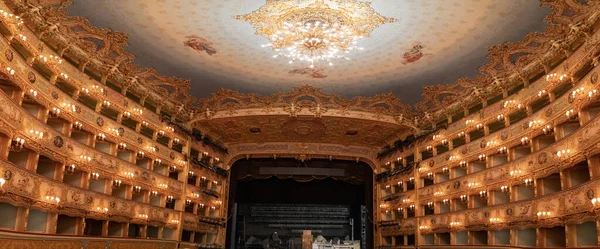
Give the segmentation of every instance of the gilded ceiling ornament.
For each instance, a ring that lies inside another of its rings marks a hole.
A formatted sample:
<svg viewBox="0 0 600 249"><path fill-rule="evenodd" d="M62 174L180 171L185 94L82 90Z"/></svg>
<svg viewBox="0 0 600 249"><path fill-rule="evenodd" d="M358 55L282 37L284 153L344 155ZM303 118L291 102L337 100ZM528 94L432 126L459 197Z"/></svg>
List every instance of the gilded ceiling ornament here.
<svg viewBox="0 0 600 249"><path fill-rule="evenodd" d="M371 7L371 3L357 0L306 0L302 1L292 0L267 0L266 4L249 14L235 16L236 19L249 22L254 28L257 34L267 38L270 43L262 47L271 47L276 53L274 57L287 57L290 64L295 62L300 61L312 68L318 63L333 65L333 59L349 59L346 54L355 50L363 50L356 44L362 39L370 36L371 32L382 24L391 23L397 21L396 19L382 16Z"/></svg>

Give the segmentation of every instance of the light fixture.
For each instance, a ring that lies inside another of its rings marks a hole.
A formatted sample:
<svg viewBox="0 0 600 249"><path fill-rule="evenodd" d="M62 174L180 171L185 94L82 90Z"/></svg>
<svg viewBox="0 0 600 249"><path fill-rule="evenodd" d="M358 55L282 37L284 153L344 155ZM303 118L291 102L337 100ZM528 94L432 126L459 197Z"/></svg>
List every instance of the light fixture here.
<svg viewBox="0 0 600 249"><path fill-rule="evenodd" d="M30 95L33 97L37 97L38 93L36 90L32 89L31 89L27 92L29 92L29 96Z"/></svg>
<svg viewBox="0 0 600 249"><path fill-rule="evenodd" d="M478 187L479 185L480 184L475 182L471 182L467 184L467 187L472 188Z"/></svg>
<svg viewBox="0 0 600 249"><path fill-rule="evenodd" d="M428 152L432 152L433 151L433 147L430 145L429 144L426 148L426 149Z"/></svg>
<svg viewBox="0 0 600 249"><path fill-rule="evenodd" d="M98 180L100 175L100 174L96 172L92 172L90 175L90 179L93 180Z"/></svg>
<svg viewBox="0 0 600 249"><path fill-rule="evenodd" d="M542 97L543 95L547 94L547 91L545 90L540 90L538 93L538 97Z"/></svg>
<svg viewBox="0 0 600 249"><path fill-rule="evenodd" d="M428 172L427 175L428 178L433 178L434 174L432 172Z"/></svg>
<svg viewBox="0 0 600 249"><path fill-rule="evenodd" d="M460 195L460 197L459 197L462 202L467 202L468 200L468 196L463 194L464 195Z"/></svg>
<svg viewBox="0 0 600 249"><path fill-rule="evenodd" d="M379 14L371 7L370 3L357 0L306 0L302 1L292 0L284 0L280 1L269 1L263 6L249 14L234 17L249 22L255 29L257 34L263 36L271 42L262 46L272 48L276 53L273 57L286 57L290 64L299 61L305 63L312 69L317 64L333 65L333 59L349 59L346 55L355 50L363 50L355 44L364 37L369 37L371 32L380 25L397 21L395 19L385 17Z"/></svg>
<svg viewBox="0 0 600 249"><path fill-rule="evenodd" d="M489 222L492 223L500 223L501 221L501 219L500 218L492 217L493 218L489 218Z"/></svg>
<svg viewBox="0 0 600 249"><path fill-rule="evenodd" d="M526 186L533 186L534 180L530 178L524 180Z"/></svg>
<svg viewBox="0 0 600 249"><path fill-rule="evenodd" d="M159 130L157 134L157 135L161 137L165 135L165 131L161 130Z"/></svg>
<svg viewBox="0 0 600 249"><path fill-rule="evenodd" d="M154 190L152 191L151 192L151 196L158 196L158 191Z"/></svg>
<svg viewBox="0 0 600 249"><path fill-rule="evenodd" d="M140 193L141 191L141 186L134 186L133 191L136 193Z"/></svg>
<svg viewBox="0 0 600 249"><path fill-rule="evenodd" d="M416 205L412 204L410 205L409 206L409 210L414 211L415 210L415 206Z"/></svg>
<svg viewBox="0 0 600 249"><path fill-rule="evenodd" d="M176 165L173 165L169 166L169 171L172 172L176 172L177 170L177 166Z"/></svg>
<svg viewBox="0 0 600 249"><path fill-rule="evenodd" d="M482 161L486 161L487 160L487 156L484 154L480 154L478 157L479 160Z"/></svg>
<svg viewBox="0 0 600 249"><path fill-rule="evenodd" d="M87 94L89 94L89 89L88 89L84 87L82 87L80 91L80 93Z"/></svg>
<svg viewBox="0 0 600 249"><path fill-rule="evenodd" d="M448 161L454 161L460 158L458 157L460 156L454 155L453 156L449 156L448 159Z"/></svg>
<svg viewBox="0 0 600 249"><path fill-rule="evenodd" d="M448 144L448 140L447 139L443 139L442 141L441 139L441 143L443 146L447 146Z"/></svg>
<svg viewBox="0 0 600 249"><path fill-rule="evenodd" d="M575 115L575 111L573 109L569 109L571 110L566 111L565 116L566 114L567 119L572 120L576 119L577 117L577 115Z"/></svg>
<svg viewBox="0 0 600 249"><path fill-rule="evenodd" d="M124 112L123 113L123 118L128 119L130 118L131 114L130 112L126 111Z"/></svg>
<svg viewBox="0 0 600 249"><path fill-rule="evenodd" d="M15 74L15 70L10 67L7 67L6 70L10 75L14 75Z"/></svg>
<svg viewBox="0 0 600 249"><path fill-rule="evenodd" d="M404 211L404 208L400 207L396 209L398 210L397 211L401 213Z"/></svg>
<svg viewBox="0 0 600 249"><path fill-rule="evenodd" d="M460 162L459 163L459 167L464 168L467 166L467 162L466 161L462 161Z"/></svg>
<svg viewBox="0 0 600 249"><path fill-rule="evenodd" d="M159 187L163 189L167 189L168 187L168 185L163 183L159 184Z"/></svg>
<svg viewBox="0 0 600 249"><path fill-rule="evenodd" d="M503 121L504 121L505 117L503 114L501 114L497 115L497 121L500 121L498 122Z"/></svg>
<svg viewBox="0 0 600 249"><path fill-rule="evenodd" d="M100 133L96 135L96 140L101 141L105 141L106 139L106 135L104 133Z"/></svg>
<svg viewBox="0 0 600 249"><path fill-rule="evenodd" d="M541 211L537 212L538 219L539 218L546 218L550 216L551 216L552 213L549 211Z"/></svg>
<svg viewBox="0 0 600 249"><path fill-rule="evenodd" d="M593 98L597 93L597 91L598 90L594 89L588 92L588 96L589 98Z"/></svg>
<svg viewBox="0 0 600 249"><path fill-rule="evenodd" d="M488 194L487 196L487 191L485 190L481 190L483 191L479 191L479 194L481 198L487 198Z"/></svg>
<svg viewBox="0 0 600 249"><path fill-rule="evenodd" d="M194 171L188 171L188 177L190 177L190 178L194 176L195 172L194 174Z"/></svg>
<svg viewBox="0 0 600 249"><path fill-rule="evenodd" d="M142 121L142 126L144 127L146 127L150 124L146 121Z"/></svg>
<svg viewBox="0 0 600 249"><path fill-rule="evenodd" d="M510 190L509 186L504 185L500 187L501 191L501 192L505 193L509 193L510 191Z"/></svg>
<svg viewBox="0 0 600 249"><path fill-rule="evenodd" d="M412 201L409 199L404 199L401 201L405 204L409 203Z"/></svg>
<svg viewBox="0 0 600 249"><path fill-rule="evenodd" d="M570 149L564 149L556 152L557 157L561 157L569 155L571 153Z"/></svg>
<svg viewBox="0 0 600 249"><path fill-rule="evenodd" d="M130 179L134 177L136 175L132 172L124 172L125 177Z"/></svg>
<svg viewBox="0 0 600 249"><path fill-rule="evenodd" d="M461 223L457 221L454 221L449 223L450 227L457 227L461 225Z"/></svg>
<svg viewBox="0 0 600 249"><path fill-rule="evenodd" d="M138 214L138 218L143 219L148 219L148 215L146 214Z"/></svg>
<svg viewBox="0 0 600 249"><path fill-rule="evenodd" d="M55 107L54 107L50 109L49 112L50 117L55 118L59 117L61 110L59 108Z"/></svg>
<svg viewBox="0 0 600 249"><path fill-rule="evenodd" d="M446 198L447 199L443 199L442 202L443 204L448 205L450 202L450 200Z"/></svg>
<svg viewBox="0 0 600 249"><path fill-rule="evenodd" d="M17 137L18 138L14 138L11 142L10 149L10 151L16 152L20 152L22 149L24 145L25 141L24 139Z"/></svg>
<svg viewBox="0 0 600 249"><path fill-rule="evenodd" d="M137 154L137 158L139 159L143 159L145 156L145 152L143 151L139 151Z"/></svg>
<svg viewBox="0 0 600 249"><path fill-rule="evenodd" d="M429 202L428 201L427 206L429 209L433 209L434 205L434 203L433 202Z"/></svg>
<svg viewBox="0 0 600 249"><path fill-rule="evenodd" d="M107 208L109 207L98 207L100 206L96 207L96 211L98 212L107 213L109 209Z"/></svg>
<svg viewBox="0 0 600 249"><path fill-rule="evenodd" d="M60 198L52 195L47 195L46 194L45 199L48 201L52 202L56 204L59 204L60 202Z"/></svg>
<svg viewBox="0 0 600 249"><path fill-rule="evenodd" d="M29 132L33 138L42 139L44 135L44 132L32 129L30 129Z"/></svg>
<svg viewBox="0 0 600 249"><path fill-rule="evenodd" d="M484 126L484 125L480 123L476 125L476 129L479 130L483 130Z"/></svg>
<svg viewBox="0 0 600 249"><path fill-rule="evenodd" d="M403 158L401 157L399 157L395 160L399 163L403 161Z"/></svg>
<svg viewBox="0 0 600 249"><path fill-rule="evenodd" d="M499 148L499 150L498 150L500 154L507 154L508 152L508 150L506 146L502 146L504 147Z"/></svg>
<svg viewBox="0 0 600 249"><path fill-rule="evenodd" d="M189 206L192 204L192 201L189 199L186 200L186 205Z"/></svg>
<svg viewBox="0 0 600 249"><path fill-rule="evenodd" d="M176 219L172 219L170 222L174 224L179 224L180 221Z"/></svg>
<svg viewBox="0 0 600 249"><path fill-rule="evenodd" d="M517 176L521 174L522 172L521 170L517 169L516 170L512 170L509 172L510 176Z"/></svg>
<svg viewBox="0 0 600 249"><path fill-rule="evenodd" d="M78 121L75 121L73 124L72 129L78 131L82 129L83 124Z"/></svg>
<svg viewBox="0 0 600 249"><path fill-rule="evenodd" d="M92 158L90 156L80 155L80 160L85 162L87 162L85 161L90 162Z"/></svg>
<svg viewBox="0 0 600 249"><path fill-rule="evenodd" d="M169 195L166 199L167 203L172 203L174 201L174 197Z"/></svg>
<svg viewBox="0 0 600 249"><path fill-rule="evenodd" d="M521 144L524 145L528 145L530 143L530 139L527 137L522 137L521 140Z"/></svg>
<svg viewBox="0 0 600 249"><path fill-rule="evenodd" d="M449 168L445 167L443 169L442 167L442 171L444 174L448 174L449 172Z"/></svg>
<svg viewBox="0 0 600 249"><path fill-rule="evenodd" d="M421 225L420 227L419 225L419 229L421 230L425 230L428 229L428 226Z"/></svg>
<svg viewBox="0 0 600 249"><path fill-rule="evenodd" d="M600 198L596 197L597 198L592 198L591 201L592 205L595 207L598 205L600 205ZM1 185L1 181L0 183Z"/></svg>
<svg viewBox="0 0 600 249"><path fill-rule="evenodd" d="M178 138L174 138L173 140L173 144L176 145L180 143L180 139Z"/></svg>
<svg viewBox="0 0 600 249"><path fill-rule="evenodd" d="M457 134L459 135L456 135L460 138L464 138L465 136L465 132L463 131Z"/></svg>
<svg viewBox="0 0 600 249"><path fill-rule="evenodd" d="M66 165L64 168L64 174L68 175L72 175L75 171L75 165L73 164L69 165Z"/></svg>
<svg viewBox="0 0 600 249"><path fill-rule="evenodd" d="M111 104L109 101L105 100L102 102L102 107L105 108L109 108Z"/></svg>
<svg viewBox="0 0 600 249"><path fill-rule="evenodd" d="M113 182L113 186L116 187L120 187L122 183L122 181L120 180L114 180Z"/></svg>
<svg viewBox="0 0 600 249"><path fill-rule="evenodd" d="M414 177L410 177L409 180L410 183L413 184L414 184L415 178Z"/></svg>
<svg viewBox="0 0 600 249"><path fill-rule="evenodd" d="M472 119L469 119L465 121L465 125L467 126L472 124L476 121Z"/></svg>
<svg viewBox="0 0 600 249"><path fill-rule="evenodd" d="M154 165L160 165L162 161L161 159L157 158L155 159L154 159L153 163L154 161Z"/></svg>
<svg viewBox="0 0 600 249"><path fill-rule="evenodd" d="M554 129L551 127L553 126L547 125L543 127L542 130L545 135L550 135L554 133Z"/></svg>

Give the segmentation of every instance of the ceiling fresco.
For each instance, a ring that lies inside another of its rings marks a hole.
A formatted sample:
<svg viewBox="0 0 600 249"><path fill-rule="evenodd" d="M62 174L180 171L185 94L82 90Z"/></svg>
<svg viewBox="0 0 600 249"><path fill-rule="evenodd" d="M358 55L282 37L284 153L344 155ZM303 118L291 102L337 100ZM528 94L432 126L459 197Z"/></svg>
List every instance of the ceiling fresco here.
<svg viewBox="0 0 600 249"><path fill-rule="evenodd" d="M266 4L265 0L149 0L141 1L127 0L73 0L74 4L69 9L69 14L89 18L91 24L102 28L107 27L130 35L126 49L137 57L135 63L155 68L164 75L191 79L191 94L197 97L207 97L220 88L227 88L246 93L258 93L267 95L292 89L307 84L344 97L367 96L392 92L405 103L412 104L422 99L422 86L453 83L460 77L471 77L478 74L478 68L486 63L487 47L509 41L521 41L527 33L543 30L546 25L542 19L550 13L550 8L540 7L540 2L532 0L512 0L508 1L482 0L372 0L370 6L379 14L396 20L380 25L357 44L365 49L350 52L350 60L343 60L330 67L307 67L273 58L273 49L260 46L269 42L266 38L256 34L252 24L234 17L254 12Z"/></svg>

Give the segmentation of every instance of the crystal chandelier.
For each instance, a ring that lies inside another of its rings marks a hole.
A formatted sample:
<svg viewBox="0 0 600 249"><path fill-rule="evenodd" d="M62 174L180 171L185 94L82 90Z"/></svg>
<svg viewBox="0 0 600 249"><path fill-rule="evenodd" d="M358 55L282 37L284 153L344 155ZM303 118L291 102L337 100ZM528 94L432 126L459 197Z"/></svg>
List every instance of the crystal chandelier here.
<svg viewBox="0 0 600 249"><path fill-rule="evenodd" d="M273 58L284 57L291 64L298 61L308 64L312 69L317 64L333 65L333 59L349 59L348 55L351 51L364 49L356 44L364 37L369 37L371 32L380 25L396 21L395 19L385 17L379 14L371 7L369 2L364 2L357 0L268 0L265 5L249 14L236 16L236 19L244 20L252 24L258 34L268 39L271 43L263 45L263 47L271 47L276 53Z"/></svg>

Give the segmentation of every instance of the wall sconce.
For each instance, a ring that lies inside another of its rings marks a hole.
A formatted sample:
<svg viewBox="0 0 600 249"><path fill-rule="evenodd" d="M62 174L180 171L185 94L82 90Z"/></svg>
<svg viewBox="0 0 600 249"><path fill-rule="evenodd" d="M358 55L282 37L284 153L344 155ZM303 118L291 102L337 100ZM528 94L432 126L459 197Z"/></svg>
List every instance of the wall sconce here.
<svg viewBox="0 0 600 249"><path fill-rule="evenodd" d="M170 222L174 224L179 224L179 220L175 219L172 219Z"/></svg>
<svg viewBox="0 0 600 249"><path fill-rule="evenodd" d="M489 218L489 222L492 223L500 223L501 221L501 219L500 218L496 218L492 217L494 218Z"/></svg>
<svg viewBox="0 0 600 249"><path fill-rule="evenodd" d="M571 109L565 112L567 113L565 113L566 117L570 120L572 120L576 119L577 116L576 115L573 109Z"/></svg>
<svg viewBox="0 0 600 249"><path fill-rule="evenodd" d="M484 154L482 154L478 156L479 161L486 161L487 160L487 156Z"/></svg>
<svg viewBox="0 0 600 249"><path fill-rule="evenodd" d="M459 139L460 138L464 138L465 136L465 132L464 131L459 133L458 134Z"/></svg>
<svg viewBox="0 0 600 249"><path fill-rule="evenodd" d="M555 154L559 157L567 156L571 152L570 149L564 149L559 151Z"/></svg>
<svg viewBox="0 0 600 249"><path fill-rule="evenodd" d="M442 167L442 171L444 174L448 174L449 172L449 168L445 167L443 169Z"/></svg>
<svg viewBox="0 0 600 249"><path fill-rule="evenodd" d="M409 210L414 211L415 210L415 206L416 205L412 204L409 206Z"/></svg>
<svg viewBox="0 0 600 249"><path fill-rule="evenodd" d="M72 175L75 171L75 165L73 164L69 165L65 165L64 172L65 175Z"/></svg>
<svg viewBox="0 0 600 249"><path fill-rule="evenodd" d="M3 187L6 182L7 181L3 178L0 178L0 193L4 192L4 191Z"/></svg>
<svg viewBox="0 0 600 249"><path fill-rule="evenodd" d="M100 174L96 172L92 172L90 175L90 179L93 180L98 180L100 176Z"/></svg>
<svg viewBox="0 0 600 249"><path fill-rule="evenodd" d="M131 117L131 113L127 111L123 112L123 113L122 117L126 119L129 119Z"/></svg>
<svg viewBox="0 0 600 249"><path fill-rule="evenodd" d="M433 151L433 147L430 145L429 144L426 148L426 149L428 152L432 152Z"/></svg>
<svg viewBox="0 0 600 249"><path fill-rule="evenodd" d="M84 87L82 87L80 93L87 94L89 94L89 89L88 89Z"/></svg>
<svg viewBox="0 0 600 249"><path fill-rule="evenodd" d="M174 132L174 128L171 126L166 126L165 129L170 132Z"/></svg>
<svg viewBox="0 0 600 249"><path fill-rule="evenodd" d="M105 141L106 139L106 135L104 133L100 133L96 135L96 140L101 141Z"/></svg>
<svg viewBox="0 0 600 249"><path fill-rule="evenodd" d="M386 185L385 188L388 189L390 188L390 185Z"/></svg>
<svg viewBox="0 0 600 249"><path fill-rule="evenodd" d="M448 205L450 202L450 200L448 199L443 199L442 202L443 204Z"/></svg>
<svg viewBox="0 0 600 249"><path fill-rule="evenodd" d="M410 177L409 180L409 181L412 185L413 183L414 185L415 179L414 177Z"/></svg>
<svg viewBox="0 0 600 249"><path fill-rule="evenodd" d="M499 148L499 150L498 150L500 154L507 154L508 152L508 150L506 146L502 146L504 147Z"/></svg>
<svg viewBox="0 0 600 249"><path fill-rule="evenodd" d="M109 101L105 100L102 102L102 107L105 108L109 108L111 104Z"/></svg>
<svg viewBox="0 0 600 249"><path fill-rule="evenodd" d="M136 193L140 193L141 191L141 186L134 186L133 191Z"/></svg>
<svg viewBox="0 0 600 249"><path fill-rule="evenodd" d="M142 115L143 114L143 110L138 108L134 108L133 111L136 113L138 113L138 115Z"/></svg>
<svg viewBox="0 0 600 249"><path fill-rule="evenodd" d="M398 212L402 213L404 210L404 208L400 207L401 208L397 208L397 212Z"/></svg>
<svg viewBox="0 0 600 249"><path fill-rule="evenodd" d="M465 125L467 125L467 126L472 124L476 121L472 119L467 120L465 121Z"/></svg>
<svg viewBox="0 0 600 249"><path fill-rule="evenodd" d="M168 187L168 185L163 183L159 184L159 187L165 189L169 188Z"/></svg>
<svg viewBox="0 0 600 249"><path fill-rule="evenodd" d="M96 207L96 211L99 212L103 213L107 213L109 209L106 207Z"/></svg>
<svg viewBox="0 0 600 249"><path fill-rule="evenodd" d="M165 131L161 130L159 130L157 134L157 135L161 137L165 135Z"/></svg>
<svg viewBox="0 0 600 249"><path fill-rule="evenodd" d="M508 100L503 103L503 108L506 108L510 106L515 104L517 102L514 100Z"/></svg>
<svg viewBox="0 0 600 249"><path fill-rule="evenodd" d="M501 191L501 192L505 193L509 193L510 191L510 190L509 186L504 185L500 187Z"/></svg>
<svg viewBox="0 0 600 249"><path fill-rule="evenodd" d="M387 167L390 167L391 165L391 161L390 163L389 161L385 163L386 168Z"/></svg>
<svg viewBox="0 0 600 249"><path fill-rule="evenodd" d="M443 192L439 191L435 191L437 192L434 192L434 196L439 196L443 195Z"/></svg>
<svg viewBox="0 0 600 249"><path fill-rule="evenodd" d="M45 197L47 201L53 202L58 205L60 201L60 198L55 196L50 195L46 195Z"/></svg>
<svg viewBox="0 0 600 249"><path fill-rule="evenodd" d="M49 112L50 117L55 118L59 117L61 110L59 108L55 107L54 107L50 109Z"/></svg>
<svg viewBox="0 0 600 249"><path fill-rule="evenodd" d="M147 121L142 121L142 125L143 127L147 127L149 125Z"/></svg>
<svg viewBox="0 0 600 249"><path fill-rule="evenodd" d="M152 192L151 190L151 196L158 196L158 191L153 190Z"/></svg>
<svg viewBox="0 0 600 249"><path fill-rule="evenodd" d="M546 218L550 216L551 216L551 212L547 211L549 212L543 211L539 211L541 212L537 212L538 219L539 218Z"/></svg>
<svg viewBox="0 0 600 249"><path fill-rule="evenodd" d="M166 200L168 204L169 203L172 203L174 201L174 197L172 196L167 196Z"/></svg>
<svg viewBox="0 0 600 249"><path fill-rule="evenodd" d="M596 207L599 203L600 205L600 198L596 197L597 198L592 198L591 201L593 206ZM2 184L2 183L0 180L0 189ZM2 179L1 177L0 179Z"/></svg>
<svg viewBox="0 0 600 249"><path fill-rule="evenodd" d="M409 203L412 201L409 199L403 199L402 201L404 204Z"/></svg>
<svg viewBox="0 0 600 249"><path fill-rule="evenodd" d="M79 121L75 121L73 124L72 129L78 131L80 131L81 130L83 125Z"/></svg>
<svg viewBox="0 0 600 249"><path fill-rule="evenodd" d="M169 166L169 171L172 172L176 172L177 170L177 166L173 165Z"/></svg>
<svg viewBox="0 0 600 249"><path fill-rule="evenodd" d="M442 141L441 139L441 143L443 146L447 146L448 144L448 140L447 139L443 139Z"/></svg>
<svg viewBox="0 0 600 249"><path fill-rule="evenodd" d="M30 89L29 91L29 95L31 95L33 97L37 97L38 93L36 90Z"/></svg>
<svg viewBox="0 0 600 249"><path fill-rule="evenodd" d="M468 196L463 194L464 195L460 195L460 200L463 202L467 202L468 200Z"/></svg>
<svg viewBox="0 0 600 249"><path fill-rule="evenodd" d="M125 150L126 150L127 144L122 142L118 144L118 150L122 151Z"/></svg>
<svg viewBox="0 0 600 249"><path fill-rule="evenodd" d="M480 198L484 198L483 199L487 198L488 194L487 196L487 191L485 190L483 190L479 192Z"/></svg>
<svg viewBox="0 0 600 249"><path fill-rule="evenodd" d="M143 219L148 219L148 215L146 214L138 214L138 218Z"/></svg>
<svg viewBox="0 0 600 249"><path fill-rule="evenodd" d="M461 223L456 221L451 222L449 223L450 227L456 227L460 226Z"/></svg>
<svg viewBox="0 0 600 249"><path fill-rule="evenodd" d="M597 91L598 90L594 89L588 92L588 96L589 98L593 98L597 93Z"/></svg>
<svg viewBox="0 0 600 249"><path fill-rule="evenodd" d="M10 151L19 152L21 151L24 145L25 141L24 139L17 137L11 141L10 150Z"/></svg>
<svg viewBox="0 0 600 249"><path fill-rule="evenodd" d="M189 206L192 204L192 201L188 199L186 201L186 205Z"/></svg>
<svg viewBox="0 0 600 249"><path fill-rule="evenodd" d="M476 125L476 129L479 130L483 130L484 126L484 125L480 123Z"/></svg>
<svg viewBox="0 0 600 249"><path fill-rule="evenodd" d="M474 182L470 182L472 183L468 183L467 186L467 187L471 188L475 188L475 187L479 186L479 184Z"/></svg>
<svg viewBox="0 0 600 249"><path fill-rule="evenodd" d="M201 179L201 181L206 181L206 177L202 176Z"/></svg>
<svg viewBox="0 0 600 249"><path fill-rule="evenodd" d="M192 197L199 198L200 195L197 193L192 193L192 195L191 193Z"/></svg>
<svg viewBox="0 0 600 249"><path fill-rule="evenodd" d="M422 230L428 229L428 226L421 225L420 227L419 225L419 229Z"/></svg>
<svg viewBox="0 0 600 249"><path fill-rule="evenodd" d="M517 169L518 170L512 170L509 172L510 176L516 176L522 174L522 171Z"/></svg>
<svg viewBox="0 0 600 249"><path fill-rule="evenodd" d="M30 129L29 132L33 138L42 139L44 135L44 132L39 131L32 129Z"/></svg>
<svg viewBox="0 0 600 249"><path fill-rule="evenodd" d="M433 178L434 174L432 172L428 172L427 175L428 178Z"/></svg>
<svg viewBox="0 0 600 249"><path fill-rule="evenodd" d="M90 162L92 158L90 156L80 155L80 160L85 162L87 162L85 161Z"/></svg>
<svg viewBox="0 0 600 249"><path fill-rule="evenodd" d="M458 157L460 156L454 155L449 157L448 156L448 161L454 161L460 158Z"/></svg>
<svg viewBox="0 0 600 249"><path fill-rule="evenodd" d="M194 172L192 171L188 171L188 177L190 177L190 178L194 176Z"/></svg>
<svg viewBox="0 0 600 249"><path fill-rule="evenodd" d="M133 172L125 172L124 174L126 178L132 179L135 175Z"/></svg>
<svg viewBox="0 0 600 249"><path fill-rule="evenodd" d="M139 151L137 154L137 158L139 159L143 159L145 156L145 152L143 151Z"/></svg>
<svg viewBox="0 0 600 249"><path fill-rule="evenodd" d="M173 141L174 146L175 145L179 144L180 140L179 138L174 138Z"/></svg>
<svg viewBox="0 0 600 249"><path fill-rule="evenodd" d="M399 157L395 160L399 163L403 161L403 158L401 157Z"/></svg>
<svg viewBox="0 0 600 249"><path fill-rule="evenodd" d="M121 186L122 182L121 180L114 180L113 182L113 186L118 188L119 187Z"/></svg>
<svg viewBox="0 0 600 249"><path fill-rule="evenodd" d="M502 122L500 121L504 121L505 117L503 114L499 114L498 116L497 114L497 121Z"/></svg>
<svg viewBox="0 0 600 249"><path fill-rule="evenodd" d="M13 75L15 74L15 70L9 67L6 67L6 72L7 70L8 74Z"/></svg>
<svg viewBox="0 0 600 249"><path fill-rule="evenodd" d="M162 161L161 159L157 158L156 159L155 158L153 162L154 164L155 165L160 165Z"/></svg>
<svg viewBox="0 0 600 249"><path fill-rule="evenodd" d="M534 180L530 178L524 180L526 186L533 186Z"/></svg>
<svg viewBox="0 0 600 249"><path fill-rule="evenodd" d="M429 202L428 201L427 206L429 209L433 209L434 205L434 203L433 202Z"/></svg>
<svg viewBox="0 0 600 249"><path fill-rule="evenodd" d="M465 168L467 166L467 162L465 161L461 161L459 164L459 165L461 168Z"/></svg>
<svg viewBox="0 0 600 249"><path fill-rule="evenodd" d="M554 133L554 129L551 127L553 126L547 125L543 127L542 130L545 135L550 135Z"/></svg>
<svg viewBox="0 0 600 249"><path fill-rule="evenodd" d="M65 73L60 73L59 75L65 79L68 79L68 75Z"/></svg>
<svg viewBox="0 0 600 249"><path fill-rule="evenodd" d="M441 138L441 135L437 134L439 135L433 135L432 138L433 140L437 140Z"/></svg>
<svg viewBox="0 0 600 249"><path fill-rule="evenodd" d="M524 145L529 145L530 141L528 137L524 137L522 138L521 139L521 144Z"/></svg>

